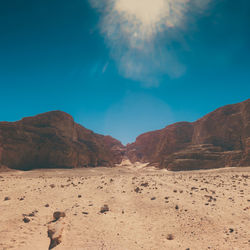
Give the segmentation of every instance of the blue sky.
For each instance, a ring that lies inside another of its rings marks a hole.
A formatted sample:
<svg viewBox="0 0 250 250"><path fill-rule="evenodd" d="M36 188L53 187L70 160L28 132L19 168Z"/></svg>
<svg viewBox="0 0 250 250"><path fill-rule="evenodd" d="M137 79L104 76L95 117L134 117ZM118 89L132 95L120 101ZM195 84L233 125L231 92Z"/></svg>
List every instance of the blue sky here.
<svg viewBox="0 0 250 250"><path fill-rule="evenodd" d="M113 0L73 0L69 1L63 0L10 0L1 2L0 15L0 102L1 108L0 121L15 121L27 116L53 110L62 110L71 114L78 123L98 133L111 135L124 143L133 142L138 135L144 132L162 128L171 123L184 120L193 121L218 107L232 103L240 102L248 98L250 93L250 2L245 0L234 1L230 0L211 1L205 0L206 4L200 6L197 0L178 0L172 11L162 11L173 5L172 0L145 0L143 13L140 5L134 6L133 1Z"/></svg>

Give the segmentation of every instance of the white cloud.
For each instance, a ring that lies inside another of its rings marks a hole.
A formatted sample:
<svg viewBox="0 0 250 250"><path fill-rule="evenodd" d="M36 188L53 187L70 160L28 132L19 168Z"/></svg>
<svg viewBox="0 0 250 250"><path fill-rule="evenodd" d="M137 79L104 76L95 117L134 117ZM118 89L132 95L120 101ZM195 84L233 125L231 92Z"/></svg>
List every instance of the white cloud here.
<svg viewBox="0 0 250 250"><path fill-rule="evenodd" d="M117 0L89 0L92 6L97 9L101 14L100 29L105 38L107 44L111 50L111 55L117 63L120 73L125 77L151 85L157 84L159 75L167 74L171 77L179 77L185 73L185 66L179 61L170 45L173 40L177 39L178 34L187 28L187 20L189 16L198 13L202 13L208 6L210 0ZM164 39L164 43L160 43L158 39L160 35L165 32L168 37Z"/></svg>

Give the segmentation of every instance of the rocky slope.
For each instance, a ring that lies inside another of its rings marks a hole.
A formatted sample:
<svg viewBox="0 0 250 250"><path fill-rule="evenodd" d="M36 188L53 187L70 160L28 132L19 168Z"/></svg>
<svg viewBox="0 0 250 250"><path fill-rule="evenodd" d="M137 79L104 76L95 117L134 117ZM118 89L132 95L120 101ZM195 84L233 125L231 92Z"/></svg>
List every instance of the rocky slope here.
<svg viewBox="0 0 250 250"><path fill-rule="evenodd" d="M230 166L250 166L250 99L240 103L226 106L218 109L210 113L197 121L192 123L184 122L178 123L168 126L164 129L151 132L140 135L136 140L136 142L127 146L127 154L130 160L134 162L136 161L149 162L158 166L172 170L188 170L197 169L216 168Z"/></svg>
<svg viewBox="0 0 250 250"><path fill-rule="evenodd" d="M72 117L66 113L59 111L54 111L31 117L25 118L20 121L14 122L0 122L0 168L10 168L23 170L27 170L35 168L74 168L83 167L110 166L121 162L124 148L120 142L111 137L97 134L75 123Z"/></svg>
<svg viewBox="0 0 250 250"><path fill-rule="evenodd" d="M118 141L112 137L96 134L74 122L73 118L69 115L60 111L54 111L23 119L16 122L0 122L0 169L5 170L8 168L24 170L28 170L36 168L72 168L106 166L111 166L121 162L124 156L129 158L132 162L148 162L152 165L177 171L182 170L204 169L224 167L229 166L250 166L250 98L242 103L225 106L214 111L195 122L191 123L187 122L182 122L171 125L161 130L154 131L141 135L137 138L135 143L130 144L125 147Z"/></svg>

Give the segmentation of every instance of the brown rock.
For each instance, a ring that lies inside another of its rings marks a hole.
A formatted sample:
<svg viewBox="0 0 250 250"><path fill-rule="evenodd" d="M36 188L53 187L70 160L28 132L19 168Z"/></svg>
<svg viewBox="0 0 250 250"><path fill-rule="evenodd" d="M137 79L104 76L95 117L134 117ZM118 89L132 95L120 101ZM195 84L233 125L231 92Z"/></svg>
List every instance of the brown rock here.
<svg viewBox="0 0 250 250"><path fill-rule="evenodd" d="M56 221L60 219L61 217L65 217L66 216L64 212L57 211L53 213L53 217L55 220Z"/></svg>
<svg viewBox="0 0 250 250"><path fill-rule="evenodd" d="M174 238L172 234L168 234L167 236L167 240L173 240Z"/></svg>
<svg viewBox="0 0 250 250"><path fill-rule="evenodd" d="M141 135L136 140L136 142L127 146L127 155L132 162L138 161L149 162L154 165L176 171L185 170L205 169L235 166L250 166L250 99L240 103L226 106L218 109L210 113L197 121L192 123L184 122L178 123L168 126L164 129L151 132Z"/></svg>
<svg viewBox="0 0 250 250"><path fill-rule="evenodd" d="M24 223L29 223L30 221L30 219L26 217L23 218Z"/></svg>
<svg viewBox="0 0 250 250"><path fill-rule="evenodd" d="M250 99L240 103L226 106L218 109L208 114L194 123L184 122L176 123L159 130L140 135L134 143L130 144L125 148L119 141L109 136L105 136L97 134L75 123L71 116L61 111L54 111L23 119L17 122L0 122L0 170L5 171L9 168L23 170L28 170L38 168L72 168L106 166L112 166L117 163L121 163L123 156L127 157L133 162L137 161L148 162L152 165L175 171L186 170L206 169L236 166L246 166L250 165Z"/></svg>
<svg viewBox="0 0 250 250"><path fill-rule="evenodd" d="M109 209L108 205L105 204L102 208L101 206L100 212L102 213L106 213L105 212L109 211Z"/></svg>
<svg viewBox="0 0 250 250"><path fill-rule="evenodd" d="M85 167L108 166L112 166L116 163L120 163L124 152L124 147L120 142L110 137L97 134L89 130L74 122L73 118L66 113L59 111L54 111L31 117L25 118L17 122L0 122L0 166L8 167L13 169L28 170L38 168L74 168Z"/></svg>

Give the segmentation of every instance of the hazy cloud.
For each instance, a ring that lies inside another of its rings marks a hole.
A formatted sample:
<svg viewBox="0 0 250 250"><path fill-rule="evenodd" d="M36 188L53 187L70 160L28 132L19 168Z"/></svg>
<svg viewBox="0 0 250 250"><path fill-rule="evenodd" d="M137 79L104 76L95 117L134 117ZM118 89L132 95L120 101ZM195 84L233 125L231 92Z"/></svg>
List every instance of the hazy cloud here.
<svg viewBox="0 0 250 250"><path fill-rule="evenodd" d="M187 22L190 16L203 13L206 10L210 0L89 0L93 8L96 8L101 14L100 29L105 38L107 44L111 50L111 56L116 62L118 66L120 74L127 78L142 82L148 85L157 85L159 75L167 74L171 77L179 77L185 73L185 66L179 60L170 44L178 39L179 34L185 30L188 26ZM160 38L162 34L165 34L163 40Z"/></svg>

